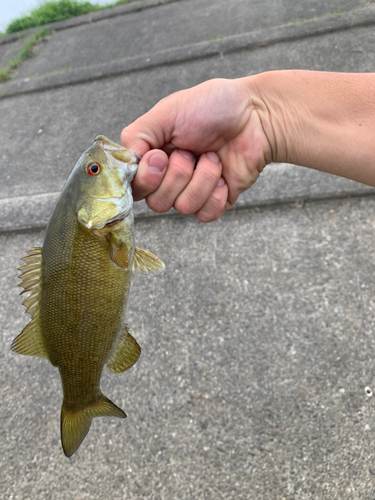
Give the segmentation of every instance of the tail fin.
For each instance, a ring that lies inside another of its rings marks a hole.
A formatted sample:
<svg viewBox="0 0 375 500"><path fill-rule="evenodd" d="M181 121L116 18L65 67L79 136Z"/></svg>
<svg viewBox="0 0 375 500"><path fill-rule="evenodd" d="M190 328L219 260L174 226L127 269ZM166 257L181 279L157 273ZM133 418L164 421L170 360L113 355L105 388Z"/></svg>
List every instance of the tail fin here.
<svg viewBox="0 0 375 500"><path fill-rule="evenodd" d="M61 415L61 440L64 453L68 457L72 456L81 444L90 429L92 419L96 417L105 416L110 416L122 418L126 418L126 414L107 398L102 394L97 401L86 408L75 411L67 410L62 404Z"/></svg>

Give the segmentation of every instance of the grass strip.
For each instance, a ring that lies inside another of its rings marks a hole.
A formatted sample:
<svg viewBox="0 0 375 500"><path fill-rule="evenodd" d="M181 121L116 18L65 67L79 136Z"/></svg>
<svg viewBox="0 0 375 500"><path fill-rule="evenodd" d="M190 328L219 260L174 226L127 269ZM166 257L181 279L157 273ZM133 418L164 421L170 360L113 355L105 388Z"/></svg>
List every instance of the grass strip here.
<svg viewBox="0 0 375 500"><path fill-rule="evenodd" d="M128 3L134 0L119 0L115 2L104 5L93 4L89 1L65 0L55 0L53 1L49 1L30 11L30 14L16 19L10 22L6 29L5 33L8 34L54 22L59 21L104 9Z"/></svg>
<svg viewBox="0 0 375 500"><path fill-rule="evenodd" d="M27 40L15 59L9 61L8 65L5 69L0 69L0 83L10 79L12 75L12 71L16 69L22 61L33 56L33 48L39 41L44 39L48 35L49 35L53 32L49 29L43 28L29 38Z"/></svg>

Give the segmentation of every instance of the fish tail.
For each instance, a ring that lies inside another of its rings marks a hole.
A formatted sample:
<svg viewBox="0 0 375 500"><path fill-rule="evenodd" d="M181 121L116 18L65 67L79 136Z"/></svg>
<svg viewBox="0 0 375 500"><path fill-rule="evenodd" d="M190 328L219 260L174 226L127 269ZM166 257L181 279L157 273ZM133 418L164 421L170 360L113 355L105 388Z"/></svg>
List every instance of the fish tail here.
<svg viewBox="0 0 375 500"><path fill-rule="evenodd" d="M67 409L63 403L61 410L61 440L64 453L68 457L72 456L81 444L90 429L92 419L96 417L105 416L111 417L126 418L126 414L110 400L101 394L97 401L83 409L73 410Z"/></svg>

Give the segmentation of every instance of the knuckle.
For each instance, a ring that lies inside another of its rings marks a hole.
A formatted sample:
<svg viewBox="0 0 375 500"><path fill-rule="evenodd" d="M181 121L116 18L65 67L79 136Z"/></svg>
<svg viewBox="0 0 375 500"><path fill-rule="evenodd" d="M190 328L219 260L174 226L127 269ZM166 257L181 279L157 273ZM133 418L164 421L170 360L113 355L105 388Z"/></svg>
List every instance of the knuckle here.
<svg viewBox="0 0 375 500"><path fill-rule="evenodd" d="M173 204L164 198L157 197L155 196L149 195L146 199L147 206L152 210L157 213L162 213L166 212L172 208Z"/></svg>
<svg viewBox="0 0 375 500"><path fill-rule="evenodd" d="M204 181L211 185L216 185L221 175L221 169L218 165L212 164L210 165L204 165L206 166L202 168L202 174L204 177Z"/></svg>
<svg viewBox="0 0 375 500"><path fill-rule="evenodd" d="M221 214L217 214L205 212L201 210L195 214L194 214L196 219L200 222L205 223L211 222L218 219L219 218Z"/></svg>
<svg viewBox="0 0 375 500"><path fill-rule="evenodd" d="M187 184L190 180L192 176L194 170L193 165L189 166L183 165L185 166L173 164L175 165L171 165L170 169L170 173L173 174L173 178L174 178L176 182L181 183Z"/></svg>
<svg viewBox="0 0 375 500"><path fill-rule="evenodd" d="M221 216L224 211L224 208L222 204L207 202L207 204L200 210L195 214L195 217L201 222L210 222L216 220Z"/></svg>
<svg viewBox="0 0 375 500"><path fill-rule="evenodd" d="M125 127L122 131L120 137L121 144L123 144L127 142L128 136L128 127Z"/></svg>
<svg viewBox="0 0 375 500"><path fill-rule="evenodd" d="M211 195L210 200L211 198L211 204L216 205L221 207L225 206L225 204L227 200L227 191L222 189L215 189Z"/></svg>
<svg viewBox="0 0 375 500"><path fill-rule="evenodd" d="M178 198L173 205L176 210L180 213L184 215L190 215L194 212L191 207L191 202L185 197L181 198Z"/></svg>
<svg viewBox="0 0 375 500"><path fill-rule="evenodd" d="M226 204L227 200L227 189L215 189L212 193L209 199L205 204L199 211L195 213L195 217L201 222L210 222L219 219L225 211Z"/></svg>

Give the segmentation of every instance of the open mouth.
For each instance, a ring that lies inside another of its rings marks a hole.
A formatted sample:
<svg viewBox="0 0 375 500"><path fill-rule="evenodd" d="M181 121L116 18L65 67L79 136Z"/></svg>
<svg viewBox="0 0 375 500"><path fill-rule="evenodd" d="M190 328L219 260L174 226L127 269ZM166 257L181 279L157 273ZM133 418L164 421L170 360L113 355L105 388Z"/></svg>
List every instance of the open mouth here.
<svg viewBox="0 0 375 500"><path fill-rule="evenodd" d="M108 227L114 225L119 222L123 221L125 217L123 216L121 216L106 223L104 227Z"/></svg>
<svg viewBox="0 0 375 500"><path fill-rule="evenodd" d="M131 206L129 209L129 207L123 212L118 214L113 218L108 221L103 227L110 227L118 223L123 221L126 217L128 217L131 212Z"/></svg>

